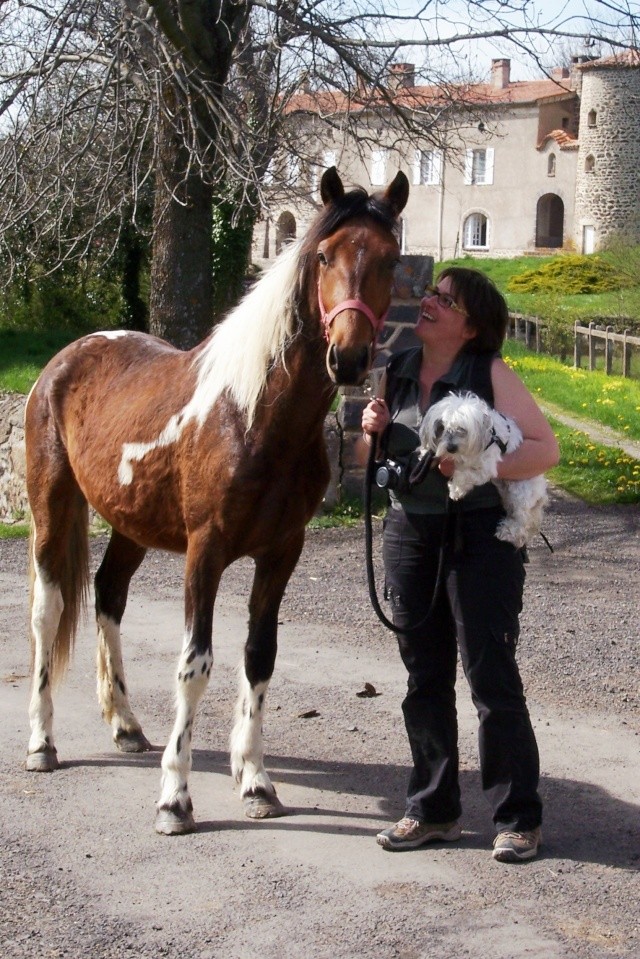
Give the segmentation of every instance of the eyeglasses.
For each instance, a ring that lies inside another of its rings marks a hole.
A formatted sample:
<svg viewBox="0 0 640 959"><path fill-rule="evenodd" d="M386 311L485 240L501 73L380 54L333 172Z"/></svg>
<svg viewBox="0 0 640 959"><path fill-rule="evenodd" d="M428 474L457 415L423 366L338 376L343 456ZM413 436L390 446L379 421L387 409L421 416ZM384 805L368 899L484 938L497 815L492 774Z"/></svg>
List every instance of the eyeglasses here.
<svg viewBox="0 0 640 959"><path fill-rule="evenodd" d="M427 285L424 291L424 298L436 298L439 306L445 309L450 309L464 316L468 316L467 312L457 305L454 299L449 294L439 291L435 286Z"/></svg>

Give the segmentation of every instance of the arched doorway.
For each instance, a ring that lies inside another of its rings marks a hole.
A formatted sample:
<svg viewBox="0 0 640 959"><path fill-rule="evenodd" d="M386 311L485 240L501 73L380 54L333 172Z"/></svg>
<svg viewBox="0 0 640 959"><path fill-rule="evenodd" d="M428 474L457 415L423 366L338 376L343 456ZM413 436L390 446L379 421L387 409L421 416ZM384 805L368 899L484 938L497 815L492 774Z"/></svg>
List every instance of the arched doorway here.
<svg viewBox="0 0 640 959"><path fill-rule="evenodd" d="M275 248L276 256L280 253L284 247L296 239L296 223L294 215L290 211L285 211L280 216L276 224Z"/></svg>
<svg viewBox="0 0 640 959"><path fill-rule="evenodd" d="M536 233L535 246L543 248L561 248L563 244L564 204L560 197L555 194L550 193L544 195L538 199L536 217Z"/></svg>

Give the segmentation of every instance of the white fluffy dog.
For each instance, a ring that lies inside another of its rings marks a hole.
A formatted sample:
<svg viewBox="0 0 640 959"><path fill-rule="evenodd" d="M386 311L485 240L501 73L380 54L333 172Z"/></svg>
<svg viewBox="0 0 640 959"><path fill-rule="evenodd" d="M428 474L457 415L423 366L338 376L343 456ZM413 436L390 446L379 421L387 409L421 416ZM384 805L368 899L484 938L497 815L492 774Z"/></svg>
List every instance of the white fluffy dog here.
<svg viewBox="0 0 640 959"><path fill-rule="evenodd" d="M506 480L496 479L498 464L504 454L514 451L522 441L522 434L515 421L494 410L474 393L450 394L427 411L419 430L423 453L431 452L435 457L450 457L455 463L455 472L448 484L450 499L460 500L475 486L492 481L498 489L507 515L497 527L496 536L519 547L524 546L532 536L540 531L543 510L547 500L547 488L544 476L540 475L527 480Z"/></svg>

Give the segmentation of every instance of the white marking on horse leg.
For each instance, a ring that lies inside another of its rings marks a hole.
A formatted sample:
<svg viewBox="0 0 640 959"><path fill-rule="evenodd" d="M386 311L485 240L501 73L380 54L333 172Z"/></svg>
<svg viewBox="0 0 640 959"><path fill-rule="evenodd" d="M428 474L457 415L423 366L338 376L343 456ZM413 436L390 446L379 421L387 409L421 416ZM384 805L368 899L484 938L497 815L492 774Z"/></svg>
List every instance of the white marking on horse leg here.
<svg viewBox="0 0 640 959"><path fill-rule="evenodd" d="M209 649L204 653L196 653L190 646L190 637L188 637L183 648L178 667L176 706L176 716L173 729L162 758L162 771L161 794L158 803L158 810L167 810L182 821L191 816L192 806L188 786L188 778L191 768L191 739L197 706L208 684L214 657Z"/></svg>
<svg viewBox="0 0 640 959"><path fill-rule="evenodd" d="M111 725L114 741L127 751L136 751L150 748L140 726L131 708L126 687L121 649L120 626L110 617L100 613L97 618L98 636L97 659L97 694L105 721Z"/></svg>
<svg viewBox="0 0 640 959"><path fill-rule="evenodd" d="M51 688L52 656L53 646L64 605L60 588L51 582L39 565L34 561L34 579L31 618L34 652L32 686L29 710L31 733L28 748L28 755L54 751L53 728L53 706Z"/></svg>
<svg viewBox="0 0 640 959"><path fill-rule="evenodd" d="M269 681L258 683L252 688L242 667L240 671L240 689L235 711L235 720L230 739L231 766L233 776L241 786L241 796L263 792L275 795L275 789L264 767L264 755L262 721L264 703Z"/></svg>

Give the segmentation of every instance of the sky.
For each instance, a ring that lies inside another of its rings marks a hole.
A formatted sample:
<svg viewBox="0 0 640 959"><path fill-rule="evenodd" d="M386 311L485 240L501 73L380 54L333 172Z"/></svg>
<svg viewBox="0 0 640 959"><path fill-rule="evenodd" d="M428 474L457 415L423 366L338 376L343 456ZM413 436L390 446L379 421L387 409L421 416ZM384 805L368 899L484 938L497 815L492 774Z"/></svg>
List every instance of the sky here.
<svg viewBox="0 0 640 959"><path fill-rule="evenodd" d="M408 17L406 25L399 33L403 36L420 35L421 26L411 26L411 18L422 7L429 24L430 38L438 29L440 36L463 34L471 30L483 32L497 26L499 16L501 23L519 26L526 22L531 26L553 27L562 32L583 33L612 31L614 23L624 17L635 17L636 29L640 22L640 0L513 0L509 3L502 3L498 0L483 0L474 5L478 18L474 25L469 25L467 4L461 0L429 0L428 6L420 0L396 0L395 5L400 13ZM477 80L489 75L491 59L498 57L508 57L511 61L511 76L513 80L526 80L541 76L541 71L523 47L519 49L501 40L478 39L471 43L461 43L452 48L455 61L461 73L472 72ZM587 46L579 40L560 37L548 39L531 37L523 38L524 45L536 49L546 68L566 64L572 54L607 55L612 52L610 46L594 42ZM419 68L424 61L425 54L423 48L406 48L402 55ZM621 14L616 17L615 7L620 7ZM516 8L510 11L506 7Z"/></svg>

